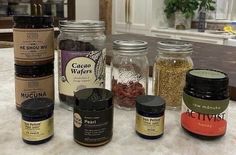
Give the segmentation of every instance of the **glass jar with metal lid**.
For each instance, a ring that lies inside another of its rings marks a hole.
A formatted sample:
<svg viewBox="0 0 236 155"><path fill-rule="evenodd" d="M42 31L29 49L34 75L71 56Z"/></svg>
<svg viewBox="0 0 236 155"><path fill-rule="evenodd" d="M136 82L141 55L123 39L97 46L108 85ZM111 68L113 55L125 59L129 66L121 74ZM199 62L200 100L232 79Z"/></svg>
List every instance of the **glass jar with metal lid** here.
<svg viewBox="0 0 236 155"><path fill-rule="evenodd" d="M154 63L153 82L153 88L154 94L162 97L166 102L167 109L179 110L181 106L182 100L183 89L185 84L185 76L187 71L193 67L193 63L191 58L190 56L193 50L191 44L183 42L177 41L173 41L169 42L159 42L158 45L158 55Z"/></svg>
<svg viewBox="0 0 236 155"><path fill-rule="evenodd" d="M59 25L60 27L60 35L58 36L59 62L59 97L61 102L66 103L61 105L71 111L74 103L74 92L86 88L105 88L105 45L105 41L106 37L104 33L105 27L104 22L100 21L94 21L84 20L82 21L60 21Z"/></svg>
<svg viewBox="0 0 236 155"><path fill-rule="evenodd" d="M136 40L117 40L113 42L113 57L111 65L112 65L111 77L112 81L112 90L114 94L114 105L119 108L127 110L131 110L135 108L135 100L137 96L143 95L147 94L148 86L149 65L147 57L147 42Z"/></svg>

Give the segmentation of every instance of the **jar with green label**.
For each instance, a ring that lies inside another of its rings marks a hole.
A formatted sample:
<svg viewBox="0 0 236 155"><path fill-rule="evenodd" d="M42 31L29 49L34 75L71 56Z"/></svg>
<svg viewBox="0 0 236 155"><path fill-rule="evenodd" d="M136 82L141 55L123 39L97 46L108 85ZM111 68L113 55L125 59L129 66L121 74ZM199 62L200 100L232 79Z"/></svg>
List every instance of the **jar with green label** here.
<svg viewBox="0 0 236 155"><path fill-rule="evenodd" d="M60 35L58 36L59 72L59 97L62 104L66 109L72 110L74 102L74 92L82 89L89 88L104 88L105 86L105 50L105 41L106 37L104 33L105 27L104 22L100 21L92 21L87 20L83 21L60 21Z"/></svg>
<svg viewBox="0 0 236 155"><path fill-rule="evenodd" d="M222 136L226 133L227 121L227 117L229 101L228 81L229 81L228 77L225 73L218 71L214 70L198 69L194 69L187 72L186 79L186 84L184 89L183 98L182 110L181 117L181 124L185 131L198 138L205 139L213 139L218 138Z"/></svg>

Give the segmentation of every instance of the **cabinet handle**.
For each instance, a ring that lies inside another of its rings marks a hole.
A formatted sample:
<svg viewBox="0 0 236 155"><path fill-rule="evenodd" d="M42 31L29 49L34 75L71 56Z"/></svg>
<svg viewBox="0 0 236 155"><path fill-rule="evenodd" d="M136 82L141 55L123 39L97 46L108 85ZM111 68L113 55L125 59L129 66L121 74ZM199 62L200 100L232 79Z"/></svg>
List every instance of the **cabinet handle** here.
<svg viewBox="0 0 236 155"><path fill-rule="evenodd" d="M130 0L128 0L128 24L132 24L131 19L131 4Z"/></svg>
<svg viewBox="0 0 236 155"><path fill-rule="evenodd" d="M38 10L37 15L43 15L42 10L42 5L40 4L38 4Z"/></svg>
<svg viewBox="0 0 236 155"><path fill-rule="evenodd" d="M125 23L128 24L128 0L125 0Z"/></svg>
<svg viewBox="0 0 236 155"><path fill-rule="evenodd" d="M34 10L33 15L37 15L37 4L33 4L33 12Z"/></svg>

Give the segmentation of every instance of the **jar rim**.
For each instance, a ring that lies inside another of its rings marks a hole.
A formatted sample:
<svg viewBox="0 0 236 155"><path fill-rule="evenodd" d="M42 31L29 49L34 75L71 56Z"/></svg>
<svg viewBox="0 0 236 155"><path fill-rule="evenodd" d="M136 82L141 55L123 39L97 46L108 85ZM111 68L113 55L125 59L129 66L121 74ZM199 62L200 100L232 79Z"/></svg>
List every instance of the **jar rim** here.
<svg viewBox="0 0 236 155"><path fill-rule="evenodd" d="M90 30L105 30L105 25L104 21L88 20L62 20L60 21L59 22L59 28L63 30L76 30L80 31L81 29L81 31Z"/></svg>
<svg viewBox="0 0 236 155"><path fill-rule="evenodd" d="M145 52L145 51L147 48L148 43L146 41L138 40L116 40L114 41L113 42L113 49L116 50L124 50L121 52L128 52L126 53L135 52Z"/></svg>
<svg viewBox="0 0 236 155"><path fill-rule="evenodd" d="M157 49L160 53L173 54L188 54L192 53L193 49L193 47L191 43L189 43L181 41L162 41L157 43L158 44L158 48Z"/></svg>

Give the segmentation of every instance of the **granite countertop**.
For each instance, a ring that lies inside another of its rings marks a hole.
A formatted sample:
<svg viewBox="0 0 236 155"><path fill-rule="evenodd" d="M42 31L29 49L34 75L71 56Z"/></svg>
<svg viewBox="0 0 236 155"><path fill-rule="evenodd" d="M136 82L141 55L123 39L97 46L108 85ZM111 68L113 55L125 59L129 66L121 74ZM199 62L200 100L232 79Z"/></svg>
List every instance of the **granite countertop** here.
<svg viewBox="0 0 236 155"><path fill-rule="evenodd" d="M179 34L195 36L207 37L223 39L235 38L235 35L230 34L226 32L213 30L207 30L204 32L198 32L198 30L196 29L179 30L177 30L174 28L152 28L151 31L154 32L160 32L170 34Z"/></svg>
<svg viewBox="0 0 236 155"><path fill-rule="evenodd" d="M166 110L165 119L165 132L162 138L155 140L146 140L141 138L136 135L134 130L135 116L135 111L124 111L115 109L114 114L114 121L113 138L111 142L104 146L93 148L84 147L79 145L73 141L72 112L62 109L58 100L57 93L57 62L55 62L55 91L56 101L54 114L55 124L55 134L52 140L44 144L34 146L26 144L22 141L20 131L20 125L21 116L15 107L14 79L13 49L0 49L0 83L1 87L0 104L0 155L10 155L14 154L21 155L72 155L76 154L87 155L97 155L101 154L106 155L112 154L113 155L123 155L127 154L134 155L147 155L151 154L160 155L207 155L234 155L236 152L236 130L235 126L236 122L236 102L231 101L229 108L228 127L226 135L220 139L213 141L205 141L196 139L186 134L180 126L179 112ZM107 67L107 81L109 81L109 71L110 73L109 67ZM110 88L109 83L105 87Z"/></svg>

